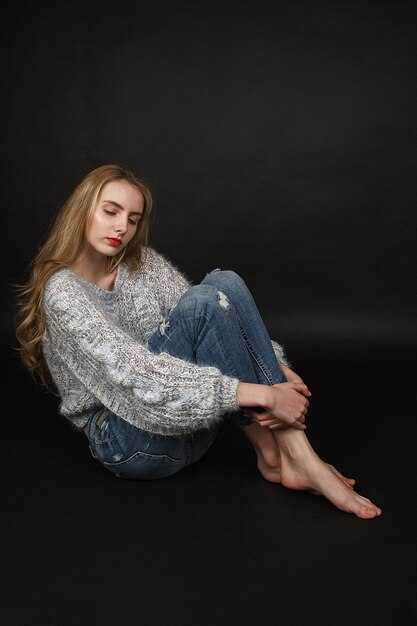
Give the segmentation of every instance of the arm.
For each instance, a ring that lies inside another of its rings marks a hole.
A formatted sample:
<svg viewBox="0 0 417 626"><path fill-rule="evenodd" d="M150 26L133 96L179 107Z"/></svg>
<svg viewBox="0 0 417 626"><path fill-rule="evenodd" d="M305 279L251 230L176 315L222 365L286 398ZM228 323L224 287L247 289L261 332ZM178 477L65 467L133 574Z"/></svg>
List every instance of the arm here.
<svg viewBox="0 0 417 626"><path fill-rule="evenodd" d="M197 366L166 354L155 355L124 331L111 323L71 281L51 278L51 287L46 290L44 303L47 320L47 332L45 338L54 357L76 377L85 388L109 408L135 425L151 432L162 434L181 434L208 427L219 420L224 413L237 410L236 397L237 379L222 375L218 368Z"/></svg>
<svg viewBox="0 0 417 626"><path fill-rule="evenodd" d="M157 294L160 307L163 314L164 315L177 304L179 299L191 285L182 273L168 260L151 248L147 248L146 253L146 263L150 265L147 274L149 284L153 292Z"/></svg>

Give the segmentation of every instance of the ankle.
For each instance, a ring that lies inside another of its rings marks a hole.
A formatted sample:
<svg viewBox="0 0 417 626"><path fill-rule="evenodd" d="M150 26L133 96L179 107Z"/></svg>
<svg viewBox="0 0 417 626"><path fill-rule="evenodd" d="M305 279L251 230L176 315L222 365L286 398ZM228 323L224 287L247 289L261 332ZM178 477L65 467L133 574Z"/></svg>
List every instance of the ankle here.
<svg viewBox="0 0 417 626"><path fill-rule="evenodd" d="M317 456L310 444L304 432L295 428L289 428L279 431L277 430L273 431L275 439L282 453L290 459L296 460L310 456Z"/></svg>

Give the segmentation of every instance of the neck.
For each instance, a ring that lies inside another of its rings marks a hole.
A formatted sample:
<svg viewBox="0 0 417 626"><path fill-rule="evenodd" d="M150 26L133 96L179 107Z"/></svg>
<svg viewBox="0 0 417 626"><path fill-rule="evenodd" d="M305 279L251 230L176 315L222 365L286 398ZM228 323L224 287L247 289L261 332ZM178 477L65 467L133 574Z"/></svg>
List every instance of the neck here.
<svg viewBox="0 0 417 626"><path fill-rule="evenodd" d="M89 250L82 258L71 265L69 269L81 277L89 282L96 284L100 286L107 281L113 276L115 275L115 270L109 272L107 268L107 257L94 250Z"/></svg>

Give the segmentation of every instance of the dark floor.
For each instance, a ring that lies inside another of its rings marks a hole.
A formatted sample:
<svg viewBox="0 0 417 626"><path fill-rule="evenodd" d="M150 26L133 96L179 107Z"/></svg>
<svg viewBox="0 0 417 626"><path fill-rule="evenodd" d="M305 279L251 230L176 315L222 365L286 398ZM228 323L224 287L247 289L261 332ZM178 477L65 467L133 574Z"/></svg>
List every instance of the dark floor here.
<svg viewBox="0 0 417 626"><path fill-rule="evenodd" d="M64 420L56 415L55 398L45 395L17 365L9 360L3 397L3 423L7 433L2 439L3 472L2 559L4 566L0 622L4 626L165 625L333 625L382 624L409 625L417 623L416 564L416 490L417 478L414 350L377 349L371 346L340 347L330 352L292 349L291 357L313 392L307 432L318 453L348 475L356 477L358 490L383 508L382 518L367 522L341 512L320 497L266 483L257 472L252 451L240 433L226 426L205 459L172 478L153 482L122 481L104 470L90 457L84 435L74 434Z"/></svg>

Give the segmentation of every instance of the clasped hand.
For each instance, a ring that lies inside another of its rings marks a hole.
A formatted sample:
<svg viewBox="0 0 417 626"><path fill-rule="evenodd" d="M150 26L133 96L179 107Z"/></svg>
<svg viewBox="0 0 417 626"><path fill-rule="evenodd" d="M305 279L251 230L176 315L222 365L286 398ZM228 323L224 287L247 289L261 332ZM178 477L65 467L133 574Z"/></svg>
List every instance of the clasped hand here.
<svg viewBox="0 0 417 626"><path fill-rule="evenodd" d="M308 398L311 396L311 393L300 377L287 366L281 365L282 372L283 372L287 382L271 386L267 388L267 397L265 402L260 406L255 408L245 407L243 412L248 415L262 426L272 429L279 429L292 427L303 430L306 428L305 423L305 419L309 404Z"/></svg>
<svg viewBox="0 0 417 626"><path fill-rule="evenodd" d="M307 387L304 383L297 383L288 382L271 386L271 403L269 407L261 412L254 412L252 416L260 425L274 429L289 427L293 427L304 430L305 428L305 417L307 413L309 402L307 398L311 395Z"/></svg>

